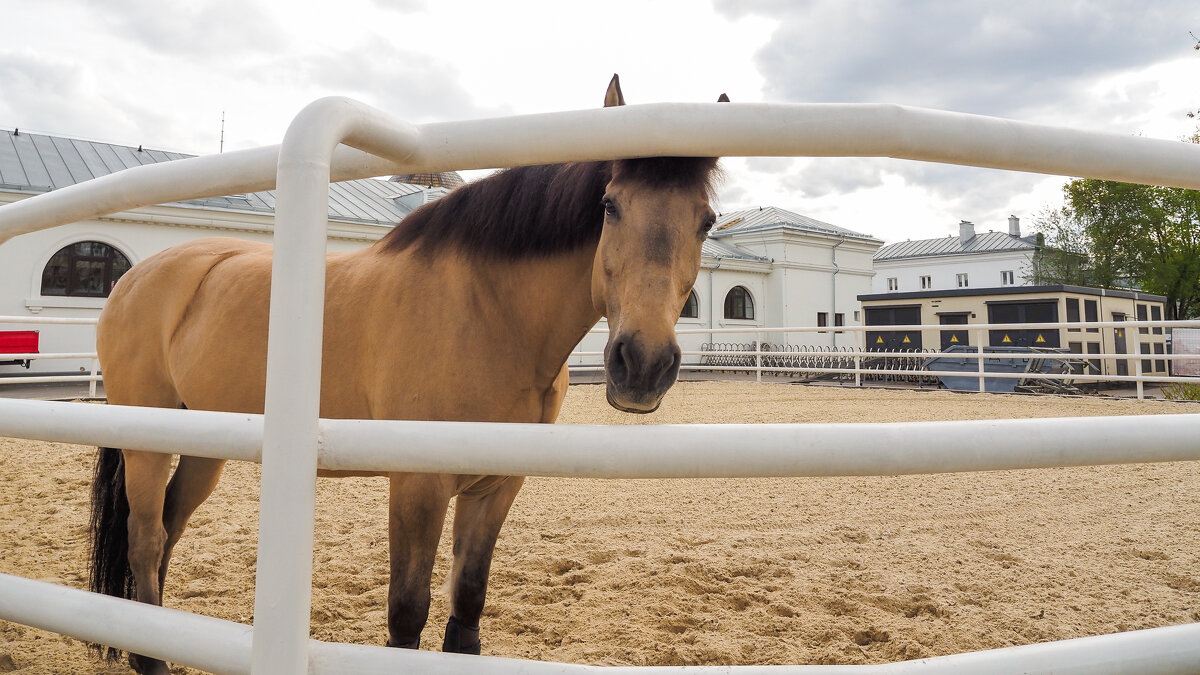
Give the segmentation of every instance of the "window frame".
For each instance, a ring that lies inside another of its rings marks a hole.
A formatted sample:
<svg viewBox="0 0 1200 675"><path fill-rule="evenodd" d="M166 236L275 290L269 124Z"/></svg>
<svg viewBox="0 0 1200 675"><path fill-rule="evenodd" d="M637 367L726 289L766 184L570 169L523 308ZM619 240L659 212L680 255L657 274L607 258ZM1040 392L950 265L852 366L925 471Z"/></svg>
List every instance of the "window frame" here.
<svg viewBox="0 0 1200 675"><path fill-rule="evenodd" d="M43 263L35 281L36 298L50 302L38 302L43 306L72 306L78 303L104 302L109 296L114 285L133 265L134 261L120 246L97 237L85 237L61 245ZM88 292L82 289L75 272L88 267L95 270L98 263L100 267L100 292ZM51 266L57 264L63 268L63 283L61 287L50 285L52 275ZM102 247L103 252L98 254L79 250L85 245ZM27 300L27 305L31 307L36 303ZM60 256L65 256L65 261L59 261Z"/></svg>
<svg viewBox="0 0 1200 675"><path fill-rule="evenodd" d="M692 289L689 294L680 313L679 319L700 319L700 304L696 291ZM694 309L694 314L687 314L689 307Z"/></svg>
<svg viewBox="0 0 1200 675"><path fill-rule="evenodd" d="M734 286L727 291L723 305L723 316L725 320L744 321L755 321L755 305L753 296L745 286L739 284ZM740 292L741 301L740 306L735 296L735 292ZM740 313L735 310L741 309Z"/></svg>

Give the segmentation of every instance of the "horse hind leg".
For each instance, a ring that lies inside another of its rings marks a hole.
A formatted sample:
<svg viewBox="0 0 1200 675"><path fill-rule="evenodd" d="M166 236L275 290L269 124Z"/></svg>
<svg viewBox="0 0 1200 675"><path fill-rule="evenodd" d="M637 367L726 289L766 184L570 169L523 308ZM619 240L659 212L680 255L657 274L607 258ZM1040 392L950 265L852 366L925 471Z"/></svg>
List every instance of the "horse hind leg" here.
<svg viewBox="0 0 1200 675"><path fill-rule="evenodd" d="M128 531L128 565L134 581L135 599L148 604L161 605L160 570L164 561L167 533L163 523L163 510L172 457L168 454L125 450L123 454L125 466L125 489L129 512L127 523ZM130 653L129 664L139 673L157 675L169 672L164 661Z"/></svg>
<svg viewBox="0 0 1200 675"><path fill-rule="evenodd" d="M222 459L182 456L166 489L162 520L166 536L158 574L160 596L164 592L166 575L173 549L181 537L192 514L211 494L217 485L226 461Z"/></svg>
<svg viewBox="0 0 1200 675"><path fill-rule="evenodd" d="M453 563L449 579L451 613L447 624L443 646L443 652L480 654L479 621L483 610L493 553L500 530L511 506L524 481L523 477L489 477L461 494L457 497L453 528Z"/></svg>

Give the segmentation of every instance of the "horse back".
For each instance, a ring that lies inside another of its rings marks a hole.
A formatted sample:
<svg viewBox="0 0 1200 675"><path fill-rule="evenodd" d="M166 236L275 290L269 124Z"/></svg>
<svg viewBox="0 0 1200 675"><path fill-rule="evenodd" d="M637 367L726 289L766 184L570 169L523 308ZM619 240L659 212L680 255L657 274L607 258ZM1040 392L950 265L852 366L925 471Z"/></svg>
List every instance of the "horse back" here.
<svg viewBox="0 0 1200 675"><path fill-rule="evenodd" d="M208 392L196 391L207 385L192 382L196 373L222 366L211 357L225 350L260 352L259 362L265 358L266 310L268 303L271 250L268 245L228 238L212 238L193 241L161 251L136 265L116 284L97 325L97 351L103 370L108 398L113 404L224 409L261 406L261 391L236 405L208 406L195 398L210 399ZM238 386L228 379L252 378L265 366L242 361L242 372L224 372L224 385ZM242 317L229 326L229 318ZM258 313L262 314L261 320L250 316Z"/></svg>

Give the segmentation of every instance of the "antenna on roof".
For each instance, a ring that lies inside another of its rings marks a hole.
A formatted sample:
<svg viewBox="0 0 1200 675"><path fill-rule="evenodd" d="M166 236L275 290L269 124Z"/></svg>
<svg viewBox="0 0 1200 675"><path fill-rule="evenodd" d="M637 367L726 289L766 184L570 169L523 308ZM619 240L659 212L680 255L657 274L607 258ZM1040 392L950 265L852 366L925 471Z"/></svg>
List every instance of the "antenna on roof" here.
<svg viewBox="0 0 1200 675"><path fill-rule="evenodd" d="M14 128L13 136L19 136L19 128Z"/></svg>
<svg viewBox="0 0 1200 675"><path fill-rule="evenodd" d="M137 149L137 152L143 152L143 147L140 143Z"/></svg>
<svg viewBox="0 0 1200 675"><path fill-rule="evenodd" d="M224 131L225 123L225 110L222 110L221 119L220 133L219 150L219 154L223 152Z"/></svg>

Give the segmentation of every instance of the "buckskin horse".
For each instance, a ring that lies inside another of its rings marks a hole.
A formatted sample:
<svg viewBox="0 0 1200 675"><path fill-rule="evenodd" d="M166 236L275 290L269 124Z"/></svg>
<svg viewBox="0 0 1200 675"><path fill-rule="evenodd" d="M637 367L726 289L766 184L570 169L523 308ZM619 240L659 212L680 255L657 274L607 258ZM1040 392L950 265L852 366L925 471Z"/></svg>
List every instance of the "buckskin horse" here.
<svg viewBox="0 0 1200 675"><path fill-rule="evenodd" d="M457 189L414 212L368 249L328 255L320 414L328 418L554 423L569 383L566 361L573 348L602 316L611 331L604 352L607 399L617 410L652 413L676 379L681 357L673 328L700 268L701 246L716 217L709 205L718 159L660 157L510 168ZM133 268L116 285L99 319L97 347L111 404L255 413L263 412L271 252L269 245L218 237L194 241L159 252ZM456 498L449 591L450 613L442 650L478 654L480 620L495 541L524 477L390 473L389 510L390 580L388 595L388 646L417 648L429 612L432 567L450 498ZM100 448L92 493L90 586L98 592L160 605L171 552L195 509L213 492L225 460L182 456L172 476L170 454ZM129 664L140 673L166 673L164 661L130 653ZM606 93L605 107L625 104L615 75Z"/></svg>

